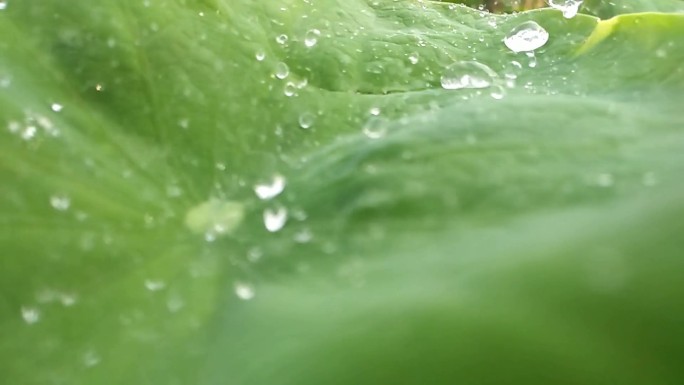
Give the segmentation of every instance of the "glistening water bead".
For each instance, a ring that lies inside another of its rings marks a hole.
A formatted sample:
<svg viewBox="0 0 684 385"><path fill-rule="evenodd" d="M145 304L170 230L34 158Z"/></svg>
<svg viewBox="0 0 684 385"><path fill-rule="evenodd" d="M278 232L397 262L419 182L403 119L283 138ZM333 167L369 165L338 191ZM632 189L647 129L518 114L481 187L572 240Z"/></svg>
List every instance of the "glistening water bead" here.
<svg viewBox="0 0 684 385"><path fill-rule="evenodd" d="M549 35L547 31L537 23L533 21L527 21L516 27L507 34L503 41L506 46L513 52L528 52L536 50L546 44L549 38Z"/></svg>
<svg viewBox="0 0 684 385"><path fill-rule="evenodd" d="M496 72L486 65L475 61L464 61L457 62L447 67L444 71L441 77L441 84L444 89L477 89L489 87L497 76Z"/></svg>
<svg viewBox="0 0 684 385"><path fill-rule="evenodd" d="M553 8L561 11L564 17L569 19L574 17L578 14L579 9L583 2L583 0L547 0L548 4Z"/></svg>
<svg viewBox="0 0 684 385"><path fill-rule="evenodd" d="M305 46L310 48L316 45L318 40L318 38L320 35L320 31L317 29L314 29L310 30L306 33L304 42Z"/></svg>

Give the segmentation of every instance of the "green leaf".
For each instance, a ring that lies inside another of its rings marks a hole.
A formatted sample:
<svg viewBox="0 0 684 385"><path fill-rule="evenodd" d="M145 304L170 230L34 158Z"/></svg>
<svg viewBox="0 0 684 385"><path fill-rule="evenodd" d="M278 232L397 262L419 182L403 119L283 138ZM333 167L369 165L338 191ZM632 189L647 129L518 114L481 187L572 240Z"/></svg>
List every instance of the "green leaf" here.
<svg viewBox="0 0 684 385"><path fill-rule="evenodd" d="M605 21L585 14L566 20L557 10L545 9L511 15L493 15L453 4L415 1L255 1L109 0L99 1L9 1L0 14L0 261L0 371L10 383L33 384L584 384L681 384L679 353L684 344L682 204L684 53L684 14L628 13ZM510 51L502 39L525 21L535 21L549 33L549 40L531 56ZM440 83L455 64L494 73L482 88L444 89ZM677 11L674 1L633 2L628 11ZM595 12L602 17L624 12L615 7Z"/></svg>

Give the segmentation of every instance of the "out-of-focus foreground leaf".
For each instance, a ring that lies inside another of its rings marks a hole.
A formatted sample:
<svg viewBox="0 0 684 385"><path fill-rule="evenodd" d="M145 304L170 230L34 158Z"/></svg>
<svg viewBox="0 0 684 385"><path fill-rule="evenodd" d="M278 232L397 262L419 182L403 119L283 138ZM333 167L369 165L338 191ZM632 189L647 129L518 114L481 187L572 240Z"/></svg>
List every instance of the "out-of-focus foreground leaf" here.
<svg viewBox="0 0 684 385"><path fill-rule="evenodd" d="M684 15L661 13L626 14L604 21L583 14L569 20L551 8L502 17L451 4L415 1L307 0L272 1L220 0L14 1L0 11L0 324L0 375L6 383L27 384L505 384L680 384L684 285L682 177L684 158ZM487 88L443 90L439 82L451 64L476 61L496 72ZM549 32L549 42L530 56L511 52L501 41L511 29L532 19ZM667 0L634 11L670 11Z"/></svg>

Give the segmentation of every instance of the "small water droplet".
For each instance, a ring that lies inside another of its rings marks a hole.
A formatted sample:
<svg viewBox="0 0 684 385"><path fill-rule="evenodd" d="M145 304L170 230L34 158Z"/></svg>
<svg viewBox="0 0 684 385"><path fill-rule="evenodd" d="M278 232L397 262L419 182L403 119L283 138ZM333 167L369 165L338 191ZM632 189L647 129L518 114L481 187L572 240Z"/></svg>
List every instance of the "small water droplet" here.
<svg viewBox="0 0 684 385"><path fill-rule="evenodd" d="M457 62L447 67L441 77L441 84L444 89L473 89L486 88L490 86L497 75L491 68L481 63L473 61Z"/></svg>
<svg viewBox="0 0 684 385"><path fill-rule="evenodd" d="M61 211L65 211L70 208L70 204L71 202L69 197L65 195L54 195L50 197L50 205L56 210Z"/></svg>
<svg viewBox="0 0 684 385"><path fill-rule="evenodd" d="M145 279L144 284L145 288L150 291L158 291L162 290L166 287L166 283L162 280L150 279Z"/></svg>
<svg viewBox="0 0 684 385"><path fill-rule="evenodd" d="M30 325L34 324L40 321L41 313L39 309L34 307L26 306L22 306L21 309L21 315L25 323L29 324Z"/></svg>
<svg viewBox="0 0 684 385"><path fill-rule="evenodd" d="M528 58L529 59L528 63L528 67L533 68L535 68L537 65L537 60L534 52L526 52L525 54Z"/></svg>
<svg viewBox="0 0 684 385"><path fill-rule="evenodd" d="M583 0L547 0L548 4L553 8L561 11L564 17L569 19L574 17L578 14L579 9L583 2Z"/></svg>
<svg viewBox="0 0 684 385"><path fill-rule="evenodd" d="M372 117L364 126L362 131L368 138L373 139L380 139L386 135L388 126L388 122L384 118L378 117Z"/></svg>
<svg viewBox="0 0 684 385"><path fill-rule="evenodd" d="M306 33L304 42L305 46L310 48L311 47L315 46L317 44L318 38L320 35L320 31L317 29L311 29Z"/></svg>
<svg viewBox="0 0 684 385"><path fill-rule="evenodd" d="M524 52L533 51L541 47L546 44L549 38L548 32L535 21L528 21L521 24L510 31L504 39L504 43L512 52Z"/></svg>
<svg viewBox="0 0 684 385"><path fill-rule="evenodd" d="M93 350L88 350L83 356L83 364L87 367L91 367L95 366L99 364L101 360L101 358L97 352Z"/></svg>
<svg viewBox="0 0 684 385"><path fill-rule="evenodd" d="M243 282L236 282L234 286L234 290L236 295L239 299L247 301L253 299L256 295L254 288L251 284Z"/></svg>
<svg viewBox="0 0 684 385"><path fill-rule="evenodd" d="M414 52L415 53L411 53L408 57L409 62L414 65L418 63L419 61L419 56L418 54Z"/></svg>
<svg viewBox="0 0 684 385"><path fill-rule="evenodd" d="M309 129L313 124L315 120L315 116L311 113L309 112L305 112L300 115L299 120L299 126L303 129Z"/></svg>
<svg viewBox="0 0 684 385"><path fill-rule="evenodd" d="M283 44L287 43L288 40L288 36L284 34L280 34L282 35L278 35L275 40L276 40L277 43L282 45Z"/></svg>
<svg viewBox="0 0 684 385"><path fill-rule="evenodd" d="M278 62L275 67L275 71L274 75L279 79L284 79L288 77L289 73L289 67L283 62Z"/></svg>
<svg viewBox="0 0 684 385"><path fill-rule="evenodd" d="M611 187L614 183L614 179L612 175L608 173L602 173L597 176L596 181L597 185L600 187Z"/></svg>
<svg viewBox="0 0 684 385"><path fill-rule="evenodd" d="M275 174L268 183L264 183L258 184L254 186L254 191L258 198L262 200L268 200L273 198L279 195L284 189L286 185L286 179L281 175Z"/></svg>
<svg viewBox="0 0 684 385"><path fill-rule="evenodd" d="M8 5L8 1L6 0L0 0L0 11L6 9Z"/></svg>
<svg viewBox="0 0 684 385"><path fill-rule="evenodd" d="M63 108L63 106L61 104L57 103L52 103L51 106L52 111L56 112L60 112Z"/></svg>
<svg viewBox="0 0 684 385"><path fill-rule="evenodd" d="M276 232L282 229L287 221L288 214L286 208L282 207L278 207L277 209L268 208L264 210L263 215L264 224L267 231L272 232Z"/></svg>
<svg viewBox="0 0 684 385"><path fill-rule="evenodd" d="M285 96L290 97L294 96L296 92L297 88L294 83L288 81L284 87L283 92Z"/></svg>
<svg viewBox="0 0 684 385"><path fill-rule="evenodd" d="M266 53L262 50L261 49L256 51L255 56L257 61L262 61L265 59L266 55Z"/></svg>
<svg viewBox="0 0 684 385"><path fill-rule="evenodd" d="M504 66L504 78L512 80L516 79L521 72L522 70L522 64L517 61L511 61Z"/></svg>
<svg viewBox="0 0 684 385"><path fill-rule="evenodd" d="M504 98L506 93L505 88L500 85L496 85L494 86L493 86L491 91L490 94L491 97L496 100L500 100Z"/></svg>
<svg viewBox="0 0 684 385"><path fill-rule="evenodd" d="M380 115L381 110L380 109L379 107L372 107L369 111L371 115L376 116Z"/></svg>
<svg viewBox="0 0 684 385"><path fill-rule="evenodd" d="M95 86L95 90L99 92L103 91L104 90L104 86L101 84L96 84Z"/></svg>

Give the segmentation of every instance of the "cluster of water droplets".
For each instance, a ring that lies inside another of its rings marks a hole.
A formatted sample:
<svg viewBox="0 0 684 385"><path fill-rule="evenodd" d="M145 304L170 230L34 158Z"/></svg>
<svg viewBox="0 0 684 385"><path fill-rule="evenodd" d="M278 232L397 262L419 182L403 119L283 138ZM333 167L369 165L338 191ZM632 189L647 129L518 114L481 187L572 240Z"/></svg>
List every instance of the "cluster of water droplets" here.
<svg viewBox="0 0 684 385"><path fill-rule="evenodd" d="M21 120L15 120L9 121L7 128L10 132L17 135L22 139L26 141L31 141L41 136L41 134L46 137L58 137L61 133L57 126L52 119L45 115L26 110L24 114L24 118ZM60 103L52 103L50 107L51 110L56 113L62 111L63 107Z"/></svg>

